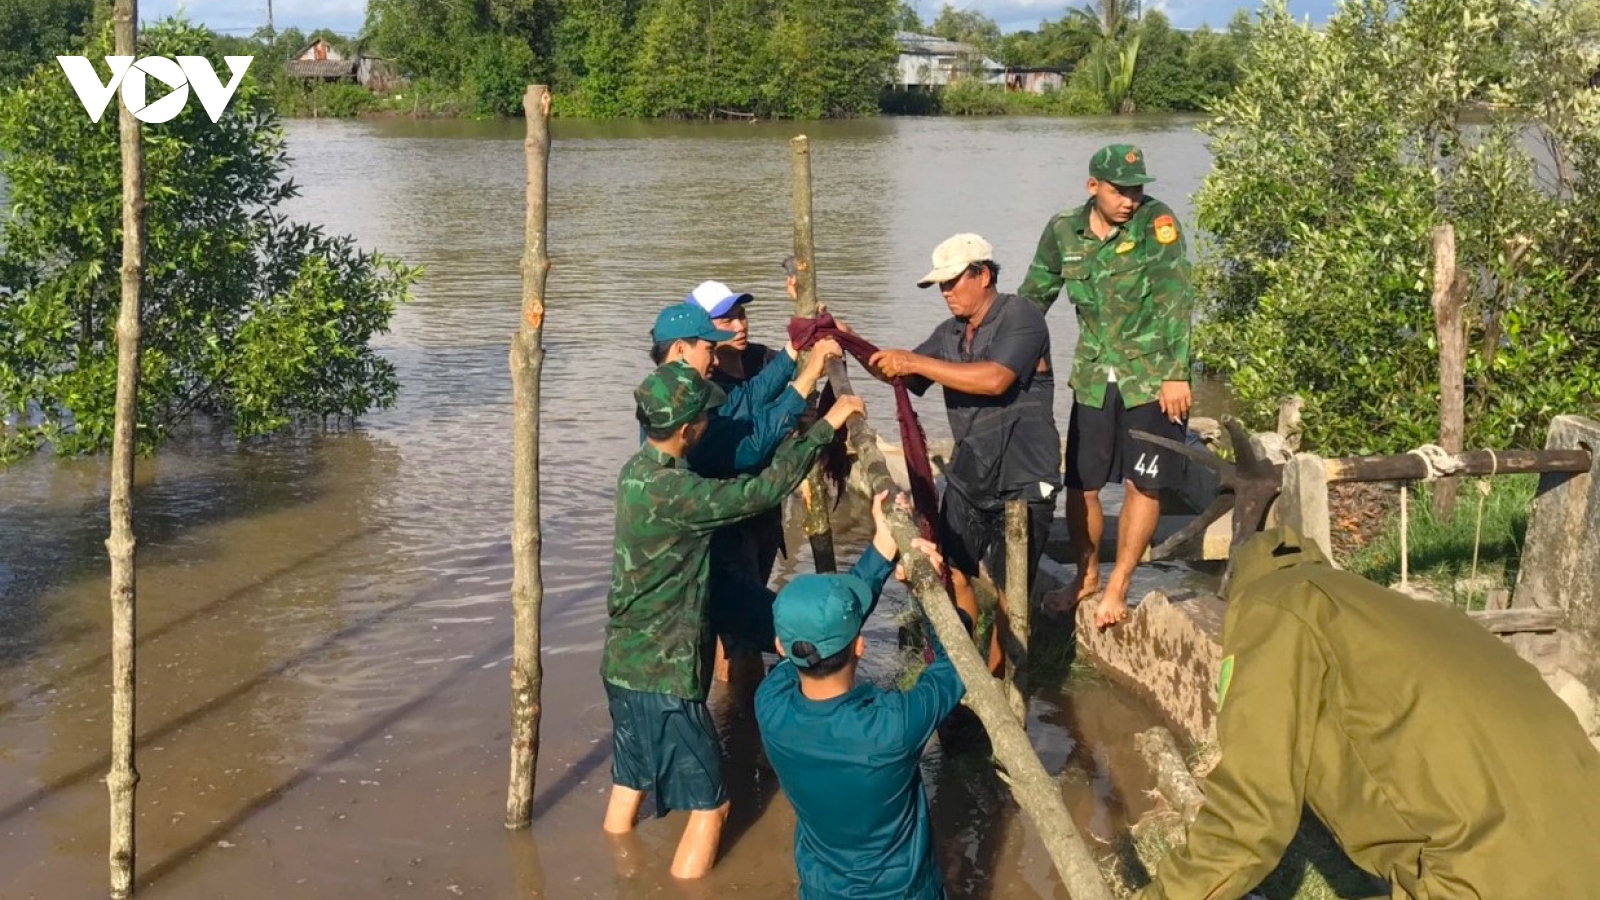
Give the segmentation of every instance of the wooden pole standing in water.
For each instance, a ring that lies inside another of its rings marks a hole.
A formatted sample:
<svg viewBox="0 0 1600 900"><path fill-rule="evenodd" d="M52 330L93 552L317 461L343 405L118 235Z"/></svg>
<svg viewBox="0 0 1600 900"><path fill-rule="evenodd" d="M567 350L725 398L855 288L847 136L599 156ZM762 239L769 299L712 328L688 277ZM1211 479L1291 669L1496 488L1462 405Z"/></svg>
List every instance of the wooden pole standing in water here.
<svg viewBox="0 0 1600 900"><path fill-rule="evenodd" d="M550 93L545 85L530 85L525 93L527 190L525 251L522 261L522 322L513 340L510 358L513 386L514 503L512 541L514 569L512 599L514 618L514 652L511 672L512 692L511 765L505 824L512 830L531 825L542 706L541 612L543 593L540 553L542 542L539 507L539 426L544 296L549 262L546 254Z"/></svg>
<svg viewBox="0 0 1600 900"><path fill-rule="evenodd" d="M132 524L132 487L140 361L140 314L144 253L144 159L141 124L118 93L122 185L122 223L121 300L116 329L117 371L110 483L109 518L110 595L112 628L112 731L110 769L107 778L110 812L110 896L119 900L132 896L135 858L134 799L139 776L135 764L135 651L136 621L135 540ZM113 13L115 53L128 57L137 56L137 0L116 0Z"/></svg>
<svg viewBox="0 0 1600 900"><path fill-rule="evenodd" d="M811 169L808 137L801 135L791 140L793 179L794 251L796 271L795 315L801 317L816 316L817 302L812 215ZM835 550L828 511L826 482L819 461L800 488L805 510L804 526L812 548L816 571L826 574L837 571Z"/></svg>

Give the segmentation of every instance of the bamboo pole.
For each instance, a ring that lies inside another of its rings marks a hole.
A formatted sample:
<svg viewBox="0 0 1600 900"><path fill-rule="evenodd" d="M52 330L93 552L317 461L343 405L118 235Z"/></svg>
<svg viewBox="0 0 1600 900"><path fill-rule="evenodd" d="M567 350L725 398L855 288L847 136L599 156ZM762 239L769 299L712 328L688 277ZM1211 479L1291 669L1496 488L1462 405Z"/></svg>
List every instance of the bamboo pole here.
<svg viewBox="0 0 1600 900"><path fill-rule="evenodd" d="M525 250L522 261L522 322L512 342L510 358L513 386L514 502L512 544L514 571L512 590L514 648L511 672L512 692L511 764L505 823L508 829L524 829L531 824L542 707L541 611L543 598L539 496L539 442L540 382L544 355L542 340L546 279L550 264L547 256L549 125L551 97L546 85L530 85L525 93L526 215Z"/></svg>
<svg viewBox="0 0 1600 900"><path fill-rule="evenodd" d="M135 765L136 685L136 544L132 522L132 486L140 363L140 313L144 255L144 159L141 124L119 94L119 139L122 174L122 226L121 301L116 328L117 372L110 484L109 519L110 594L112 626L112 730L110 770L107 777L110 813L110 896L118 900L132 896L135 855L134 800L139 775ZM115 50L118 55L137 56L138 0L116 0L113 13Z"/></svg>
<svg viewBox="0 0 1600 900"><path fill-rule="evenodd" d="M1005 650L1005 684L1011 709L1025 730L1027 722L1027 657L1030 635L1030 614L1031 586L1028 581L1029 513L1027 500L1007 501L1005 526L1006 548L1006 589L1000 595L1004 624L995 626L1001 629Z"/></svg>
<svg viewBox="0 0 1600 900"><path fill-rule="evenodd" d="M817 310L817 297L815 269L811 164L808 138L801 134L791 140L793 184L794 250L796 269L796 284L795 315L799 317L814 317ZM812 548L817 572L835 572L837 567L834 543L828 514L826 482L819 462L811 471L800 489L805 511L804 527Z"/></svg>
<svg viewBox="0 0 1600 900"><path fill-rule="evenodd" d="M990 675L986 664L964 629L935 569L911 542L921 535L909 515L892 503L887 506L889 524L910 579L911 590L967 689L966 704L975 712L989 734L995 759L1004 767L1006 781L1016 801L1033 824L1072 900L1111 900L1111 894L1085 842L1073 822L1057 785L1039 760L997 679ZM877 434L863 416L855 416L849 424L848 439L871 495L883 490L898 493L877 443ZM830 381L839 394L855 393L842 364L830 363Z"/></svg>
<svg viewBox="0 0 1600 900"><path fill-rule="evenodd" d="M1432 301L1439 347L1440 409L1440 446L1451 453L1459 453L1464 447L1464 363L1466 337L1462 322L1462 299L1456 266L1455 232L1452 225L1446 223L1436 227L1433 232L1434 274ZM1437 518L1447 519L1454 515L1459 484L1457 478L1445 477L1433 486L1433 512Z"/></svg>

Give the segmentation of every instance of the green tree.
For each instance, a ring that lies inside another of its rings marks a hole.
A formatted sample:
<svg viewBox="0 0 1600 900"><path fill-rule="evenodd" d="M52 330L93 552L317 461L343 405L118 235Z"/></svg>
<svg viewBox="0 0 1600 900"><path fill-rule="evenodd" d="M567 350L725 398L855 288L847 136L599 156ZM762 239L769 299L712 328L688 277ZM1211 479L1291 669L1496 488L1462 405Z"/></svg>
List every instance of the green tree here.
<svg viewBox="0 0 1600 900"><path fill-rule="evenodd" d="M771 52L770 36L774 25L776 6L775 0L713 0L710 13L709 36L711 49L710 78L711 104L718 108L766 115L772 108L770 77L775 65Z"/></svg>
<svg viewBox="0 0 1600 900"><path fill-rule="evenodd" d="M1199 222L1212 242L1199 273L1208 313L1195 342L1200 362L1229 380L1249 416L1265 422L1283 393L1307 398L1306 437L1311 446L1332 453L1395 452L1438 439L1437 364L1431 303L1431 231L1437 223L1453 223L1467 292L1469 341L1467 442L1479 446L1536 446L1552 414L1595 410L1600 396L1600 201L1600 95L1588 86L1595 67L1595 0L1347 0L1319 32L1292 18L1281 1L1270 6L1252 29L1238 89L1221 102L1210 126L1215 166L1196 199ZM1495 103L1496 110L1474 109L1478 98Z"/></svg>
<svg viewBox="0 0 1600 900"><path fill-rule="evenodd" d="M892 27L897 31L903 31L913 33L922 33L927 26L922 22L915 6L903 0L899 0L892 16Z"/></svg>
<svg viewBox="0 0 1600 900"><path fill-rule="evenodd" d="M897 7L893 0L788 0L779 10L771 39L771 57L775 62L768 94L775 98L774 113L797 118L814 118L870 115L876 112L882 86L888 83L898 52L892 31Z"/></svg>
<svg viewBox="0 0 1600 900"><path fill-rule="evenodd" d="M264 434L299 421L357 416L392 403L398 386L392 366L367 345L372 336L383 331L416 272L357 248L352 239L287 221L277 209L297 191L284 177L287 165L282 131L257 76L248 74L221 120L214 124L196 102L168 123L146 126L147 244L143 310L144 328L138 439L147 450L196 414L226 424L240 437ZM0 96L0 171L10 183L13 212L0 231L0 419L0 454L14 458L47 442L62 454L102 451L112 432L116 364L114 334L121 247L117 118L113 113L91 123L70 86L52 64L40 67L17 89ZM141 52L152 56L210 55L211 35L181 22L165 22L141 34ZM111 53L107 28L86 49L91 59Z"/></svg>
<svg viewBox="0 0 1600 900"><path fill-rule="evenodd" d="M79 51L95 17L95 0L0 0L0 87L14 84L22 80L38 65L53 61L56 55L80 55Z"/></svg>
<svg viewBox="0 0 1600 900"><path fill-rule="evenodd" d="M636 113L645 116L703 117L710 109L710 50L707 31L706 0L652 0L641 17L641 46L634 68L634 101Z"/></svg>
<svg viewBox="0 0 1600 900"><path fill-rule="evenodd" d="M1199 92L1196 74L1188 57L1190 39L1184 33L1174 30L1163 13L1153 10L1139 23L1137 31L1140 41L1137 69L1130 88L1131 98L1136 109L1148 112L1198 109Z"/></svg>
<svg viewBox="0 0 1600 900"><path fill-rule="evenodd" d="M1002 36L997 24L981 12L957 9L946 3L930 27L931 33L940 37L972 46L980 57L994 57L1001 54Z"/></svg>

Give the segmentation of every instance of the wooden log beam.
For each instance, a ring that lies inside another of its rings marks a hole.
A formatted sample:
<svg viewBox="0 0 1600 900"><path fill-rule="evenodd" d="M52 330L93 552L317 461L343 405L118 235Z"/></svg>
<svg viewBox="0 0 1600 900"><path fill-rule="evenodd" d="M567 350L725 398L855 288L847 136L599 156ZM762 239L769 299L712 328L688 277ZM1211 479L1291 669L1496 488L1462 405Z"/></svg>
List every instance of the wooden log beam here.
<svg viewBox="0 0 1600 900"><path fill-rule="evenodd" d="M1004 616L1003 623L997 620L996 627L1001 630L1005 664L1005 686L1012 711L1026 731L1028 702L1027 693L1027 659L1030 631L1031 586L1028 581L1029 510L1027 501L1019 499L1006 502L1005 514L1006 554L1006 590L1000 594L998 612Z"/></svg>
<svg viewBox="0 0 1600 900"><path fill-rule="evenodd" d="M791 140L793 195L794 252L796 269L796 292L794 314L798 317L815 317L818 305L815 268L811 161L808 138L802 134ZM805 512L804 527L812 549L816 571L821 573L837 572L836 554L828 511L826 480L819 460L808 475L800 490ZM804 366L803 355L796 364Z"/></svg>
<svg viewBox="0 0 1600 900"><path fill-rule="evenodd" d="M1556 449L1552 450L1475 450L1449 455L1460 467L1453 473L1458 476L1473 476L1536 473L1586 473L1592 465L1589 451L1581 449ZM1387 456L1349 457L1327 459L1327 483L1415 480L1425 480L1429 473L1428 463L1418 454L1407 453Z"/></svg>
<svg viewBox="0 0 1600 900"><path fill-rule="evenodd" d="M512 588L514 647L511 671L512 693L511 756L505 823L507 829L527 828L531 823L542 706L541 610L543 597L539 498L539 429L546 277L550 266L547 253L549 126L551 95L546 85L529 85L524 97L526 175L525 250L522 262L522 322L513 339L510 360L513 388L513 508L512 543L514 569Z"/></svg>
<svg viewBox="0 0 1600 900"><path fill-rule="evenodd" d="M1564 616L1561 610L1530 608L1506 609L1474 611L1469 613L1470 617L1495 634L1511 634L1527 632L1554 632L1560 629L1564 621Z"/></svg>
<svg viewBox="0 0 1600 900"><path fill-rule="evenodd" d="M1007 782L1019 806L1034 825L1072 900L1111 900L1111 894L1091 853L1071 818L1059 788L1039 760L999 681L992 676L960 621L936 570L911 542L921 536L914 522L903 510L890 503L888 519L910 581L912 592L967 689L966 702L983 724L991 740L995 759L1004 767ZM858 466L866 466L866 482L872 493L885 490L897 493L877 441L877 434L862 415L850 420L848 439ZM855 393L841 362L831 361L828 371L833 388L840 394Z"/></svg>

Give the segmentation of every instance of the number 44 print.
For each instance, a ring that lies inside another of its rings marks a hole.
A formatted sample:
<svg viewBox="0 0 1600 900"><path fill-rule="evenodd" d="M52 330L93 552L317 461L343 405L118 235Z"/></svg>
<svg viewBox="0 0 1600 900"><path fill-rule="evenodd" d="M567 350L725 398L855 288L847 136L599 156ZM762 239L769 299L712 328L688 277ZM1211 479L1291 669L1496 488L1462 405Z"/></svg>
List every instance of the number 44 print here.
<svg viewBox="0 0 1600 900"><path fill-rule="evenodd" d="M1154 477L1158 476L1159 454L1149 454L1141 453L1141 454L1135 465L1135 471L1141 475L1148 477Z"/></svg>

